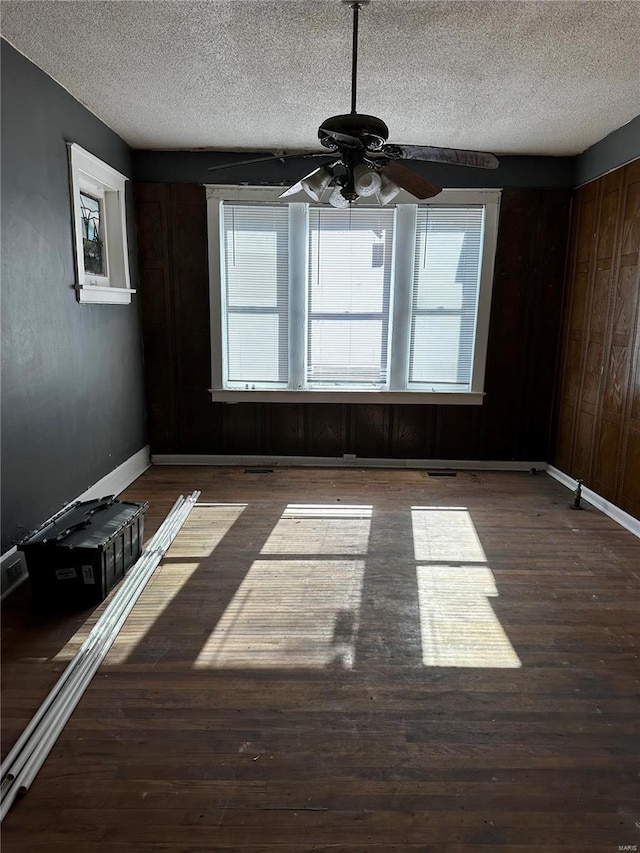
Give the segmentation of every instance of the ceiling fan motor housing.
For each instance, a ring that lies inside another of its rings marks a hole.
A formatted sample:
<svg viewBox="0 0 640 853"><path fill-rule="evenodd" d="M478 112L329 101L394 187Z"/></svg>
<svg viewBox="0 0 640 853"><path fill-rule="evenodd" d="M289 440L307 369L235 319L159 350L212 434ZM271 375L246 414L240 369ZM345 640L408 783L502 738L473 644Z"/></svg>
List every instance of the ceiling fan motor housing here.
<svg viewBox="0 0 640 853"><path fill-rule="evenodd" d="M389 137L389 131L387 125L378 117L362 114L353 113L334 116L327 119L321 124L318 130L318 136L322 145L331 150L337 150L342 147L330 133L334 132L357 138L365 150L372 151L379 150Z"/></svg>

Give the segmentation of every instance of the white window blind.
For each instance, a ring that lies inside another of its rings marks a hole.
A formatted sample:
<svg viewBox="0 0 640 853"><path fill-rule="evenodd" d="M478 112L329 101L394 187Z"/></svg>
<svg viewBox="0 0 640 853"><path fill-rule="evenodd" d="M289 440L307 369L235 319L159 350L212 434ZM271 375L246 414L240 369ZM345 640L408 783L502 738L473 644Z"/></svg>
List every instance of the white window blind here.
<svg viewBox="0 0 640 853"><path fill-rule="evenodd" d="M408 388L442 390L467 390L471 388L479 292L484 223L484 206L459 207L419 207L417 217L410 331Z"/></svg>
<svg viewBox="0 0 640 853"><path fill-rule="evenodd" d="M280 205L252 205L225 201L223 217L222 300L224 331L226 347L226 370L227 386L231 388L288 387L288 302L289 284L288 255L289 240L288 207Z"/></svg>
<svg viewBox="0 0 640 853"><path fill-rule="evenodd" d="M318 206L311 208L309 216L307 351L306 385L313 387L338 385L380 388L386 386L388 374L389 320L392 268L392 250L394 211L386 209L355 208L340 210Z"/></svg>

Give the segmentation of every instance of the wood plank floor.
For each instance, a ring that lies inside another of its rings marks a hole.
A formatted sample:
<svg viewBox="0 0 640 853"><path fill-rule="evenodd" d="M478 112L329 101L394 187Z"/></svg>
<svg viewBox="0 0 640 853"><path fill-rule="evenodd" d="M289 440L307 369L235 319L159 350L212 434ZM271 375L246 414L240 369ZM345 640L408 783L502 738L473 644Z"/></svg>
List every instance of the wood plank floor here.
<svg viewBox="0 0 640 853"><path fill-rule="evenodd" d="M557 853L640 849L639 713L640 682L639 639L640 541L595 510L571 511L571 493L545 475L461 472L455 477L430 477L423 471L284 469L258 474L230 468L153 467L124 494L125 499L150 501L145 532L151 535L179 494L202 489L202 499L150 583L28 794L15 805L2 826L3 853L451 853ZM101 611L43 617L31 612L26 586L6 601L3 610L4 753L30 717Z"/></svg>

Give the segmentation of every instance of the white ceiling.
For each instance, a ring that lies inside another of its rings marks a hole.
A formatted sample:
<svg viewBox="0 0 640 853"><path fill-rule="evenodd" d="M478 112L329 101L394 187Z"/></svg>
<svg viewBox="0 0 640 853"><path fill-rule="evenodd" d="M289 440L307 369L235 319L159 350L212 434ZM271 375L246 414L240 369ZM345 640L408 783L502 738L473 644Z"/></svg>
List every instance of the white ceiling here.
<svg viewBox="0 0 640 853"><path fill-rule="evenodd" d="M4 37L69 91L135 148L317 150L317 127L327 116L350 111L351 10L338 0L146 0L137 3L124 0L6 0L2 4L2 28ZM389 124L391 142L471 148L502 154L576 155L640 113L640 2L604 2L445 0L374 0L361 12L358 111L378 115Z"/></svg>

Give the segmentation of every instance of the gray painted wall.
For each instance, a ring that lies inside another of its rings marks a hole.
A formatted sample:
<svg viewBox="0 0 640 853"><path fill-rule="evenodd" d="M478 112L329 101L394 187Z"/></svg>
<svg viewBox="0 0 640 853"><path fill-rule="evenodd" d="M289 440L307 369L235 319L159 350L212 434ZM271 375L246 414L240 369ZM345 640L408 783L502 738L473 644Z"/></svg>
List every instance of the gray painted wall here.
<svg viewBox="0 0 640 853"><path fill-rule="evenodd" d="M589 148L575 159L574 186L579 186L597 178L612 170L640 157L640 115L610 134Z"/></svg>
<svg viewBox="0 0 640 853"><path fill-rule="evenodd" d="M75 297L73 250L66 142L73 140L126 175L131 176L131 153L123 141L43 72L3 41L1 45L2 103L2 390L1 409L2 445L2 552L145 445L141 342L136 296L131 305L80 305ZM132 288L138 281L133 210L129 193L129 242Z"/></svg>

